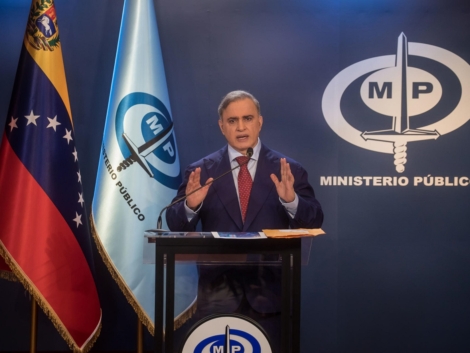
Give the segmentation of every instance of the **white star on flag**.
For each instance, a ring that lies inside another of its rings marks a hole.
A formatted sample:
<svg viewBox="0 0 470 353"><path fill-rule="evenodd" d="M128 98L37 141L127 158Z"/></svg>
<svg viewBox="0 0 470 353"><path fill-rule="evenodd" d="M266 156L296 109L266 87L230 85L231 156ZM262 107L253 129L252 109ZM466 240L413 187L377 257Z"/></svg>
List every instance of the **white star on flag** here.
<svg viewBox="0 0 470 353"><path fill-rule="evenodd" d="M52 119L48 117L47 119L49 120L49 125L46 127L48 128L52 127L54 130L55 131L56 131L56 127L62 124L57 121L57 115Z"/></svg>
<svg viewBox="0 0 470 353"><path fill-rule="evenodd" d="M76 211L76 217L72 220L77 223L77 229L79 225L82 225L81 218L82 215L79 215Z"/></svg>
<svg viewBox="0 0 470 353"><path fill-rule="evenodd" d="M81 182L81 176L80 172L81 171L77 172L78 178L78 182L82 183Z"/></svg>
<svg viewBox="0 0 470 353"><path fill-rule="evenodd" d="M14 119L16 118L11 117L11 122L7 125L9 125L11 129L10 132L14 129L12 128L18 128L17 124L16 123L18 119L19 118Z"/></svg>
<svg viewBox="0 0 470 353"><path fill-rule="evenodd" d="M27 117L26 115L25 117L28 121L27 125L31 124L31 123L37 126L36 121L40 116L38 115L34 115L33 111L32 109L30 113Z"/></svg>
<svg viewBox="0 0 470 353"><path fill-rule="evenodd" d="M68 145L70 141L74 139L72 138L71 134L72 130L70 130L70 131L66 129L66 133L64 137L63 135L63 138L67 139L67 140Z"/></svg>
<svg viewBox="0 0 470 353"><path fill-rule="evenodd" d="M71 154L73 154L75 159L73 160L76 161L78 160L78 151L77 153L75 146L74 148L74 152Z"/></svg>
<svg viewBox="0 0 470 353"><path fill-rule="evenodd" d="M79 194L79 198L78 203L80 203L83 208L84 199L83 198L83 193L77 193Z"/></svg>

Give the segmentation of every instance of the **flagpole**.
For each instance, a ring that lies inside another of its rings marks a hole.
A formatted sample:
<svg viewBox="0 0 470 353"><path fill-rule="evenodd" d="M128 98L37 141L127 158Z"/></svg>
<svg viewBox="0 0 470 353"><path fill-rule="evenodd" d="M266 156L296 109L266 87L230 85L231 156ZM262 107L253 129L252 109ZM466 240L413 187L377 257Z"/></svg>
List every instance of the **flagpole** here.
<svg viewBox="0 0 470 353"><path fill-rule="evenodd" d="M36 353L37 332L37 305L36 301L32 296L31 299L31 321L30 342L30 353Z"/></svg>
<svg viewBox="0 0 470 353"><path fill-rule="evenodd" d="M137 319L137 353L143 353L143 326L141 321L138 317Z"/></svg>

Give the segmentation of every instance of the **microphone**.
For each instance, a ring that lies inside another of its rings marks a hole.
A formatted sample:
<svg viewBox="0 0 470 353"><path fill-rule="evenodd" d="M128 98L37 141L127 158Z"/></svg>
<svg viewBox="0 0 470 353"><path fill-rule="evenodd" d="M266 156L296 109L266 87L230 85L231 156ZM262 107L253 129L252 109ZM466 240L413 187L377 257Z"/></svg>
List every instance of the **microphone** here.
<svg viewBox="0 0 470 353"><path fill-rule="evenodd" d="M253 154L253 148L250 147L247 149L246 156L250 158L245 162L238 165L217 177L210 182L203 185L197 188L188 194L180 198L179 198L163 208L160 213L158 217L157 224L157 229L154 231L161 232L165 232L168 230L165 230L161 229L162 225L162 215L165 210L166 210L170 207L186 199L187 197L200 190L204 187L210 185L221 178L228 174L234 170L248 163Z"/></svg>

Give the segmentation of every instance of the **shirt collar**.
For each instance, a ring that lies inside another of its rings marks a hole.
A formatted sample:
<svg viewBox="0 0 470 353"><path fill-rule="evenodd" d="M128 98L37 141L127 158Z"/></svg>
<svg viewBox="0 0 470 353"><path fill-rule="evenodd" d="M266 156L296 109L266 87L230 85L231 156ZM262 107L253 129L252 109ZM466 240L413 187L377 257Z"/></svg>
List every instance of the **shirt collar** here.
<svg viewBox="0 0 470 353"><path fill-rule="evenodd" d="M244 155L234 149L232 146L228 145L228 150L229 160L232 161L236 158L240 156L244 156ZM259 137L257 143L253 148L253 154L251 158L252 159L254 160L258 160L261 148L261 143Z"/></svg>

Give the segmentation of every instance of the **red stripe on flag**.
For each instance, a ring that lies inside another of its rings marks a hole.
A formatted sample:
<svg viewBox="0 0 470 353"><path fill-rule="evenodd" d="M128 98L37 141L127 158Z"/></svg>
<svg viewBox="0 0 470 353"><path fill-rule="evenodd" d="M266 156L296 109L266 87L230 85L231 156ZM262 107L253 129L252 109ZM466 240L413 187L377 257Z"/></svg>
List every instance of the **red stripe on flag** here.
<svg viewBox="0 0 470 353"><path fill-rule="evenodd" d="M50 7L46 12L45 10L45 14L49 16L52 20L55 20L56 18L56 14L55 7L54 6Z"/></svg>
<svg viewBox="0 0 470 353"><path fill-rule="evenodd" d="M88 264L73 233L52 201L24 166L12 149L6 136L4 134L0 151L0 178L2 210L0 214L0 223L3 227L0 238L8 252L27 277L28 282L34 286L63 324L79 347L82 347L98 327L101 315L99 301L93 277Z"/></svg>

